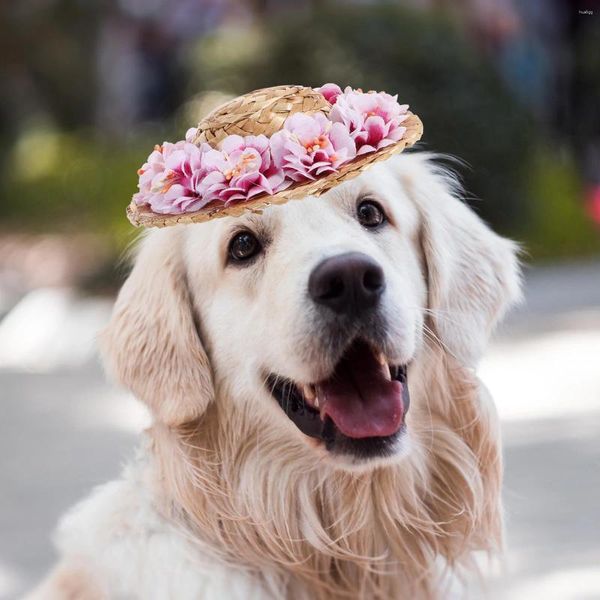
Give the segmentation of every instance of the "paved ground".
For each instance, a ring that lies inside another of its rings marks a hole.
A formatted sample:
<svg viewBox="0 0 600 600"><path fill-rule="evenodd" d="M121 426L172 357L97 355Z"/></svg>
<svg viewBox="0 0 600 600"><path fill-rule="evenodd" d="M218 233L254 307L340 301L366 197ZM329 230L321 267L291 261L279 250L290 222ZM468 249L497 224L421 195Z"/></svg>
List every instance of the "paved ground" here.
<svg viewBox="0 0 600 600"><path fill-rule="evenodd" d="M589 600L600 598L600 262L535 270L527 274L527 307L516 312L499 334L481 368L481 374L495 395L503 421L506 461L506 498L510 549L507 558L506 574L493 583L490 595L499 600ZM110 303L94 299L83 300L64 290L38 290L12 309L0 324L0 598L15 598L42 575L54 559L49 536L59 515L93 486L115 476L134 445L136 432L143 428L147 415L131 398L107 385L93 355L93 333L106 317Z"/></svg>

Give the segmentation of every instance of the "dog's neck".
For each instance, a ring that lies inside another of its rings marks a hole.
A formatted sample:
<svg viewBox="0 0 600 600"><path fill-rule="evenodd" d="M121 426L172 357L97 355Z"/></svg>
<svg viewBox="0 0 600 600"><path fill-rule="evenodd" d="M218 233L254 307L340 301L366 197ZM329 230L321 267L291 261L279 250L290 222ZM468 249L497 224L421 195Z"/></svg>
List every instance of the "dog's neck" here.
<svg viewBox="0 0 600 600"><path fill-rule="evenodd" d="M477 382L472 374L453 363L441 350L428 348L427 371L411 375L412 404L408 422L413 441L411 451L399 463L356 474L316 462L300 440L291 442L258 427L254 417L241 410L224 409L216 401L199 421L173 428L157 425L153 430L156 463L169 517L178 521L219 559L249 570L280 598L434 598L435 572L440 562L453 569L466 565L474 549L493 549L501 544L501 512L499 506L501 468L495 420L480 401Z"/></svg>

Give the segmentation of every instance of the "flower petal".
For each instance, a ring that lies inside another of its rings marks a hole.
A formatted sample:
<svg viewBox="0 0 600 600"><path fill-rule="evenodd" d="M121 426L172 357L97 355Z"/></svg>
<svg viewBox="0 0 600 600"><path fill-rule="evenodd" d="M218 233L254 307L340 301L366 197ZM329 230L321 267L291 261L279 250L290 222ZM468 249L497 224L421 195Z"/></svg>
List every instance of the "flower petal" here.
<svg viewBox="0 0 600 600"><path fill-rule="evenodd" d="M330 104L335 104L337 98L342 92L341 88L337 84L331 83L327 83L319 88L315 88L315 91L321 93Z"/></svg>

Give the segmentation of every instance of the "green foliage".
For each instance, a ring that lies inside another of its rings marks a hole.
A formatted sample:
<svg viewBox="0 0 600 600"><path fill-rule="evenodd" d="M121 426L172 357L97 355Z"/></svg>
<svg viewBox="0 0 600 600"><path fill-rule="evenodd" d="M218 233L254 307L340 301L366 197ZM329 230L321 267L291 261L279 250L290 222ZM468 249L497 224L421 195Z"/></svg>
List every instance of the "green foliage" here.
<svg viewBox="0 0 600 600"><path fill-rule="evenodd" d="M515 235L524 240L526 249L531 256L538 260L577 255L589 255L600 252L600 231L585 213L581 182L574 164L567 156L561 156L549 148L540 148L531 163L530 176L528 183L532 217L530 225L524 228L522 224L515 224Z"/></svg>
<svg viewBox="0 0 600 600"><path fill-rule="evenodd" d="M13 115L23 115L40 109L49 111L60 126L69 129L74 128L93 119L95 97L97 93L95 51L102 8L97 2L81 2L77 0L62 0L50 2L3 2L0 8L0 27L3 44L3 59L7 67L0 81L0 96L12 110L0 112L0 124L3 130L14 133L19 121Z"/></svg>
<svg viewBox="0 0 600 600"><path fill-rule="evenodd" d="M449 19L388 4L329 6L325 4L317 10L289 14L264 23L259 30L245 31L226 29L217 32L200 43L195 56L197 81L207 88L242 93L251 89L284 83L301 83L315 86L330 81L359 87L397 92L401 101L409 103L426 124L422 148L455 155L473 167L465 172L465 183L470 192L484 201L474 203L475 210L501 230L510 231L513 223L528 219L523 167L533 147L532 126L527 111L508 93L491 65L465 39Z"/></svg>
<svg viewBox="0 0 600 600"><path fill-rule="evenodd" d="M95 137L92 132L65 133L42 128L31 129L20 137L4 164L2 182L0 186L0 220L3 229L26 229L32 231L56 231L60 232L83 231L102 234L118 254L131 237L133 230L125 216L125 209L137 184L136 171L157 139L156 133L117 144L108 140Z"/></svg>
<svg viewBox="0 0 600 600"><path fill-rule="evenodd" d="M506 90L490 65L443 14L416 12L390 4L329 6L325 3L318 9L280 14L256 28L221 29L202 39L187 57L194 70L186 92L190 97L207 90L236 94L260 87L285 83L299 83L315 86L330 81L353 86L397 92L423 119L426 130L421 148L452 154L469 163L472 169L463 169L466 188L482 201L471 201L475 209L497 229L522 241L534 259L600 252L600 236L583 212L581 182L573 162L544 147L535 134L527 112ZM67 117L53 120L61 129L50 128L43 123L5 133L0 186L0 230L12 229L47 231L85 231L104 235L115 256L138 234L125 218L125 209L137 184L136 171L157 141L180 139L193 118L188 113L195 102L191 102L161 128L141 129L137 137L110 140L91 130L71 130ZM74 104L61 98L68 115ZM66 61L75 69L86 70L74 60ZM87 104L72 90L81 105Z"/></svg>

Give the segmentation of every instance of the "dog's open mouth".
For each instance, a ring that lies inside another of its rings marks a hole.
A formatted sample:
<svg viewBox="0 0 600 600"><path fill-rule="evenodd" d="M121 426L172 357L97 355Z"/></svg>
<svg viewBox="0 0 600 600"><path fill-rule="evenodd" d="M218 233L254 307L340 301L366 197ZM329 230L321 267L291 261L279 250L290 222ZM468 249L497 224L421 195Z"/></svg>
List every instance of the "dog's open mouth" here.
<svg viewBox="0 0 600 600"><path fill-rule="evenodd" d="M403 428L405 415L409 407L409 398L407 382L407 370L405 365L388 365L382 353L373 348L369 343L359 339L353 342L341 358L330 377L311 385L297 385L288 379L272 374L268 376L267 383L273 395L287 415L304 434L330 443L336 438L365 441L375 439L383 440L392 438Z"/></svg>

